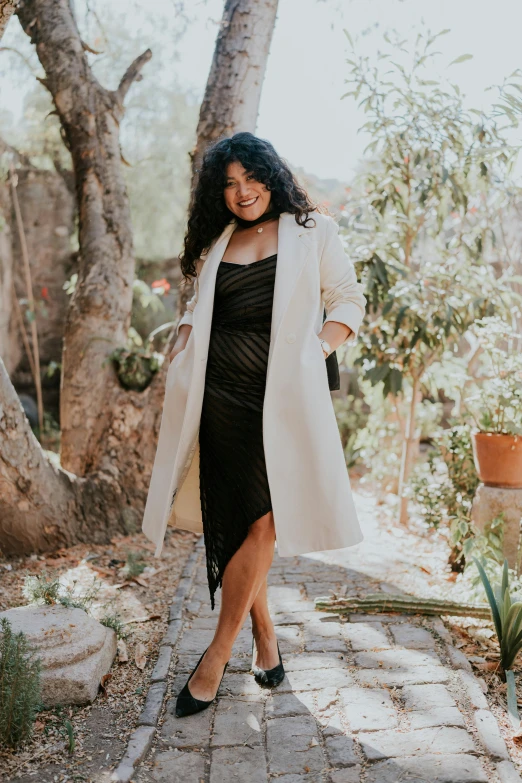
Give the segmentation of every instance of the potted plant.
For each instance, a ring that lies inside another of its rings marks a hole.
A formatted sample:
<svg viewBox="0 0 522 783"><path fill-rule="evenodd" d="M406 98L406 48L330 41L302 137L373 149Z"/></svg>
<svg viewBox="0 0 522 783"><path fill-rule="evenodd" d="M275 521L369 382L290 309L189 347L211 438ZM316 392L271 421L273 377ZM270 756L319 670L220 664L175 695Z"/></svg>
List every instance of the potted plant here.
<svg viewBox="0 0 522 783"><path fill-rule="evenodd" d="M478 321L473 331L480 341L485 375L477 381L476 391L466 400L467 407L475 422L477 429L472 435L473 451L477 472L482 482L487 486L513 488L522 488L522 355L521 350L522 336L516 333L508 324L496 316Z"/></svg>

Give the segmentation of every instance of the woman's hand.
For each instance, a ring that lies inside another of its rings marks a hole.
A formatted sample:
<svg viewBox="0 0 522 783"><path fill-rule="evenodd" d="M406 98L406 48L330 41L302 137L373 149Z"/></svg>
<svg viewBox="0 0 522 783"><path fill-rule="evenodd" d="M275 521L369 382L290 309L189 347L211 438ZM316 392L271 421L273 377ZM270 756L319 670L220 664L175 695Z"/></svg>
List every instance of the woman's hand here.
<svg viewBox="0 0 522 783"><path fill-rule="evenodd" d="M348 326L342 323L333 321L326 321L323 325L322 330L318 333L318 337L327 341L334 352L349 336L353 332ZM326 360L327 355L323 348L323 353Z"/></svg>
<svg viewBox="0 0 522 783"><path fill-rule="evenodd" d="M187 324L183 324L179 329L177 338L175 343L169 355L169 361L172 362L176 356L184 350L186 346L189 337L192 330L192 326Z"/></svg>

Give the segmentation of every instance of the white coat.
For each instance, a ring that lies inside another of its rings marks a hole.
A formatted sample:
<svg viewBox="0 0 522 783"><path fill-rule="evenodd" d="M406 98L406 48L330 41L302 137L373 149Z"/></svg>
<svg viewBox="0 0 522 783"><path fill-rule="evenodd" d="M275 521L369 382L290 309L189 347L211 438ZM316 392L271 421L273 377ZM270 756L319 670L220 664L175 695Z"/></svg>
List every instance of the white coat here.
<svg viewBox="0 0 522 783"><path fill-rule="evenodd" d="M321 331L324 305L328 320L342 322L353 330L348 342L355 340L364 315L366 301L352 263L345 253L334 218L316 212L310 213L317 225L306 228L297 224L294 215L286 212L279 216L277 260L266 385L263 412L263 441L279 556L289 556L346 547L359 543L363 538L354 506L340 437L329 389L324 355L317 334ZM217 268L238 222L233 218L198 264L195 292L179 325L187 323L193 326L185 348L174 359L168 368L159 437L143 520L143 531L156 546L156 557L161 554L167 524L198 532L202 531L199 491L199 433Z"/></svg>

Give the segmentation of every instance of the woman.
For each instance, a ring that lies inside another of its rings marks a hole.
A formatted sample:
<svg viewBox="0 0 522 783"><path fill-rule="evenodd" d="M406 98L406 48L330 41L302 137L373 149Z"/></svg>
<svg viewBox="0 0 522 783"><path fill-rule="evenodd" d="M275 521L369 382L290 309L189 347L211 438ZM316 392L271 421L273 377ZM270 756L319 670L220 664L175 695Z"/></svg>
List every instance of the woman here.
<svg viewBox="0 0 522 783"><path fill-rule="evenodd" d="M276 540L279 554L287 556L350 546L362 541L329 390L325 358L343 343L355 339L364 315L365 299L332 218L319 212L270 143L244 132L215 143L206 151L192 202L181 265L184 276L195 281L195 292L178 327L178 335L171 356L157 452L142 527L160 553L167 524L203 531L212 608L216 587L222 586L221 605L215 636L177 698L176 715L181 716L201 711L214 700L238 633L250 612L253 632L253 672L259 685L275 687L284 678L284 670L267 602L267 579Z"/></svg>

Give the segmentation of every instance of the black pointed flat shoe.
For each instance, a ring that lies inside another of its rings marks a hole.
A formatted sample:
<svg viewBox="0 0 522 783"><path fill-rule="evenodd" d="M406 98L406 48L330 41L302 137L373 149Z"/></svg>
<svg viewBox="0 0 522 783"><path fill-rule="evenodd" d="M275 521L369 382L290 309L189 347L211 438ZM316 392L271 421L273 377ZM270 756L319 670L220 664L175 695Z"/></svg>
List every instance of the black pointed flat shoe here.
<svg viewBox="0 0 522 783"><path fill-rule="evenodd" d="M188 684L197 669L207 650L204 651L196 666L191 673L187 681L177 697L175 713L178 718L183 717L197 713L209 707L214 702L222 680L228 665L228 662L225 664L222 677L214 698L209 701L201 700L194 697L190 692Z"/></svg>
<svg viewBox="0 0 522 783"><path fill-rule="evenodd" d="M279 664L269 670L265 670L252 664L252 670L255 679L258 684L263 687L273 688L278 686L283 680L285 676L285 672L279 647L279 643L277 643L277 647L279 656ZM252 643L252 655L253 657L254 643L254 637Z"/></svg>

